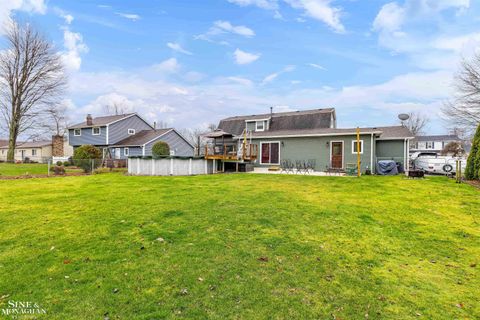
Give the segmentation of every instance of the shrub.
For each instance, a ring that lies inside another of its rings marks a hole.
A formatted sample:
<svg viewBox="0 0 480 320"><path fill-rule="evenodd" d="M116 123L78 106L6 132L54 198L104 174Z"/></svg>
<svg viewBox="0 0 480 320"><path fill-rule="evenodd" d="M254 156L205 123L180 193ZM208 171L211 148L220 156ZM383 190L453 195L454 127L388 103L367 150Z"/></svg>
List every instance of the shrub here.
<svg viewBox="0 0 480 320"><path fill-rule="evenodd" d="M63 161L63 165L66 167L70 166L70 162L69 161L65 161L64 163Z"/></svg>
<svg viewBox="0 0 480 320"><path fill-rule="evenodd" d="M85 174L86 173L92 172L92 169L98 168L101 164L102 153L99 149L91 145L83 145L74 151L73 159L75 166L76 166L84 170Z"/></svg>
<svg viewBox="0 0 480 320"><path fill-rule="evenodd" d="M63 164L63 162L61 161L57 161L56 164L58 166L62 166Z"/></svg>
<svg viewBox="0 0 480 320"><path fill-rule="evenodd" d="M50 168L50 172L51 171L56 175L63 175L65 174L65 170L63 166L57 166L59 165L55 166L54 166Z"/></svg>
<svg viewBox="0 0 480 320"><path fill-rule="evenodd" d="M170 154L170 150L169 146L166 142L160 141L159 141L155 143L152 148L152 155L155 157L169 156Z"/></svg>
<svg viewBox="0 0 480 320"><path fill-rule="evenodd" d="M471 150L467 161L467 165L465 171L465 179L470 180L479 179L480 175L480 155L479 157L480 151L480 125L479 125L473 140Z"/></svg>

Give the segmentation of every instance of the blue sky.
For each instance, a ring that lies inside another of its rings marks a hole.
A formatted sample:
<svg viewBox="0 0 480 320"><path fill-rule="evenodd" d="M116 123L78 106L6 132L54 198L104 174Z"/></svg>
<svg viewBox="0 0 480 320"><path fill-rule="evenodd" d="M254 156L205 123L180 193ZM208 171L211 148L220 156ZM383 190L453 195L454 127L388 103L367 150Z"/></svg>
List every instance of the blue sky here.
<svg viewBox="0 0 480 320"><path fill-rule="evenodd" d="M342 127L390 125L397 123L396 114L403 112L422 112L432 119L428 129L429 133L444 133L448 129L440 114L442 103L452 95L453 76L461 58L471 56L480 45L479 17L480 3L468 0L405 0L391 1L369 0L264 0L158 1L154 0L118 1L0 0L0 25L12 16L30 21L39 27L61 52L69 73L70 87L64 103L68 108L71 123L83 119L86 113L105 114L105 105L116 103L128 111L137 111L152 121L162 121L179 128L204 127L226 116L269 112L270 105L277 111L297 110L335 106L338 116L338 125Z"/></svg>

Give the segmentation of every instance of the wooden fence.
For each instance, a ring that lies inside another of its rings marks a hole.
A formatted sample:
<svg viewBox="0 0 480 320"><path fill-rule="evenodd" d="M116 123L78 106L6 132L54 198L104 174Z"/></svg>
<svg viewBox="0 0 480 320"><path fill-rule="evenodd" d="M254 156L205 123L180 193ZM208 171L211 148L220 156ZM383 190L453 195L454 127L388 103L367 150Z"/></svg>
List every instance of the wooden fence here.
<svg viewBox="0 0 480 320"><path fill-rule="evenodd" d="M128 159L128 173L134 175L168 176L177 176L194 175L213 174L213 161L201 158L180 158L170 157L172 158L153 159L131 158Z"/></svg>

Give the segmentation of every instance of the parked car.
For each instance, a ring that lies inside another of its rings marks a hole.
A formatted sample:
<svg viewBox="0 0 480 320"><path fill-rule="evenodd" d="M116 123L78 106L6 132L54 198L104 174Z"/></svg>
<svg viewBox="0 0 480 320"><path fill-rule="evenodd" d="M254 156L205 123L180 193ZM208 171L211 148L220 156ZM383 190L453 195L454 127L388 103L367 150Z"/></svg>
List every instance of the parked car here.
<svg viewBox="0 0 480 320"><path fill-rule="evenodd" d="M467 160L463 157L442 156L434 152L416 152L411 155L410 159L411 163L411 167L416 170L422 170L427 173L434 174L447 174L456 173L456 161L461 159L461 166L462 172L464 171L466 166Z"/></svg>

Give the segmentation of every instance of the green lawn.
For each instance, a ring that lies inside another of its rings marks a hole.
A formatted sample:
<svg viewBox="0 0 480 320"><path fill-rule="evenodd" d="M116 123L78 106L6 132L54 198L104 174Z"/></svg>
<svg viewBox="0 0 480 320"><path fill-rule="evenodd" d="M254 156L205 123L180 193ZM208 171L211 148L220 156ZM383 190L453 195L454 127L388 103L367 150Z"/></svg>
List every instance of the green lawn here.
<svg viewBox="0 0 480 320"><path fill-rule="evenodd" d="M166 318L217 319L480 319L480 192L473 187L440 177L412 181L400 176L349 178L240 174L188 177L132 177L119 174L103 174L90 176L0 181L0 309L10 300L36 302L49 313L40 319L159 319Z"/></svg>
<svg viewBox="0 0 480 320"><path fill-rule="evenodd" d="M29 175L46 175L48 172L48 164L32 163L27 163L29 164L23 163L18 164L6 163L0 163L0 178L2 177L22 176ZM82 170L75 167L65 167L66 173L75 173L82 172Z"/></svg>
<svg viewBox="0 0 480 320"><path fill-rule="evenodd" d="M48 173L48 168L47 164L20 164L4 163L0 163L0 176L11 176L34 175L44 175Z"/></svg>

